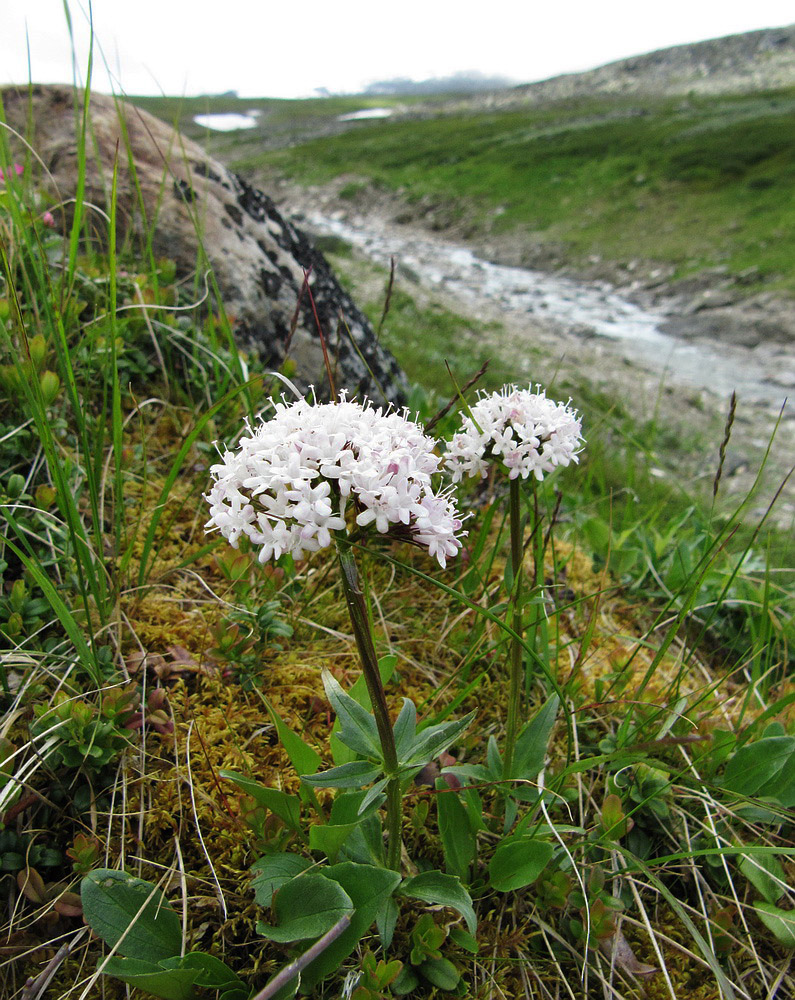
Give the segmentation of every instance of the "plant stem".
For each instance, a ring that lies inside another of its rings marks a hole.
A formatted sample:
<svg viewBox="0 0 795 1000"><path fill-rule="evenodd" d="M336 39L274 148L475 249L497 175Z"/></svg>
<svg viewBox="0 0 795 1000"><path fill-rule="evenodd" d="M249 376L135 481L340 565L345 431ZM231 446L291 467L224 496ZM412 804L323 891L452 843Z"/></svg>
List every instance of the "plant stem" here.
<svg viewBox="0 0 795 1000"><path fill-rule="evenodd" d="M510 682L504 758L504 776L511 777L522 695L523 663L522 630L522 576L523 542L521 526L521 507L519 478L510 480L510 517L511 561L513 576L513 584L511 592L511 625L515 635L511 640L510 671Z"/></svg>
<svg viewBox="0 0 795 1000"><path fill-rule="evenodd" d="M526 633L528 647L538 655L540 643L542 646L542 655L548 658L549 640L547 622L544 606L544 561L546 546L545 533L542 529L542 517L539 504L539 493L534 483L533 488L533 518L531 535L533 555L533 593L537 600L532 607L532 613ZM525 694L529 698L532 674L532 667L526 671L525 682ZM552 522L550 522L549 533L551 539ZM541 640L539 644L539 632Z"/></svg>
<svg viewBox="0 0 795 1000"><path fill-rule="evenodd" d="M366 606L360 584L358 569L348 538L344 532L337 532L335 538L348 610L379 735L383 757L385 774L389 779L386 790L387 800L387 821L388 841L387 866L395 870L399 870L401 851L402 800L398 770L398 761L393 731L379 669Z"/></svg>

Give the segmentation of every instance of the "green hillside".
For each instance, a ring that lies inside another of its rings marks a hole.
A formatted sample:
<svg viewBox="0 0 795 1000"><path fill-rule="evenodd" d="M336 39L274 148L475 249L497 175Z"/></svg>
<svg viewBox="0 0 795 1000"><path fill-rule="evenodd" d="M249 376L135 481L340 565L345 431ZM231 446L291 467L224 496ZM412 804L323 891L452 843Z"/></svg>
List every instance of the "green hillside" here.
<svg viewBox="0 0 795 1000"><path fill-rule="evenodd" d="M204 134L213 149L236 168L265 180L280 176L311 185L343 176L349 180L341 194L354 202L375 190L399 194L435 227L457 224L469 237L520 235L559 246L574 263L595 255L619 262L635 258L672 263L680 276L709 267L725 267L732 275L754 268L759 277L782 289L795 290L793 232L795 228L795 90L722 97L585 99L517 110L441 113L362 123L340 134L300 140L300 127L295 125L288 149L264 149L274 142L267 117L259 128L220 137ZM332 106L322 101L292 102L306 120L317 122L320 113L341 114L337 98Z"/></svg>

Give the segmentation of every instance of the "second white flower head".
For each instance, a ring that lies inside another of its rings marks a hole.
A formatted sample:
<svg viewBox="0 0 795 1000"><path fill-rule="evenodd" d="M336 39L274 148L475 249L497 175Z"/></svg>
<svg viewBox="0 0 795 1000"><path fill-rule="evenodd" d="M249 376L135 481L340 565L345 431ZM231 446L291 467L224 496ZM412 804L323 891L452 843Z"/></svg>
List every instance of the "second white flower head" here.
<svg viewBox="0 0 795 1000"><path fill-rule="evenodd" d="M521 389L514 385L508 385L498 392L481 396L471 409L471 414L462 415L461 430L454 435L446 454L445 464L452 473L454 482L460 481L465 475L486 477L491 462L498 461L505 466L511 479L533 475L538 481L558 466L564 466L577 461L583 442L580 418L570 406L547 398L543 390Z"/></svg>

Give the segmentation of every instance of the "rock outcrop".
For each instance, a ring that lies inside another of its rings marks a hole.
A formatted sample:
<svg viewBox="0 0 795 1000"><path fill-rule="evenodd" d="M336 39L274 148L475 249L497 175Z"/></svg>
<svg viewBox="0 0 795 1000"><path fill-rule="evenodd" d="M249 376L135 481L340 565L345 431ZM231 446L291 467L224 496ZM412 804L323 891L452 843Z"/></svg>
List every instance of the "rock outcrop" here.
<svg viewBox="0 0 795 1000"><path fill-rule="evenodd" d="M516 88L515 94L535 103L598 94L636 94L669 95L741 93L792 86L795 81L795 24L783 27L765 29L667 48L610 63L589 71L562 75Z"/></svg>
<svg viewBox="0 0 795 1000"><path fill-rule="evenodd" d="M97 93L91 97L85 200L105 210L109 203L114 160L118 146L118 237L144 243L150 230L154 255L173 259L181 276L209 265L240 347L258 352L267 366L276 368L284 359L286 346L297 368L296 380L305 387L313 383L322 395L328 385L317 321L325 333L338 389L399 403L406 391L406 381L395 359L377 341L368 321L340 286L323 255L276 208L272 200L207 155L201 148L146 112ZM1 93L7 123L28 139L47 171L42 180L65 207L75 195L78 172L78 148L74 91L65 86L34 86L32 90L8 88ZM106 236L106 222L95 212L90 219L99 240ZM306 272L317 313L316 320L308 293L301 294Z"/></svg>

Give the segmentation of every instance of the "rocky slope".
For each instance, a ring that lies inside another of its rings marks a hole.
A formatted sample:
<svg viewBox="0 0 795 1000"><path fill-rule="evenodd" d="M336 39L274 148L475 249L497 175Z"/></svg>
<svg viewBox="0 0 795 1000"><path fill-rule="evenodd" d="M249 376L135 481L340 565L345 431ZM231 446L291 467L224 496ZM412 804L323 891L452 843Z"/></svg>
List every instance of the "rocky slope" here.
<svg viewBox="0 0 795 1000"><path fill-rule="evenodd" d="M670 47L616 61L588 71L559 75L545 80L479 94L450 97L442 103L438 97L434 101L395 109L393 117L435 115L466 110L503 109L529 104L535 105L598 95L613 96L651 95L657 97L696 94L710 95L767 91L795 86L795 24L737 34L700 42Z"/></svg>
<svg viewBox="0 0 795 1000"><path fill-rule="evenodd" d="M773 89L795 85L795 24L789 26L743 33L686 45L671 47L614 62L590 71L560 76L516 88L510 93L513 100L527 100L536 103L594 94L644 94L671 95L695 92L705 94L734 93Z"/></svg>

